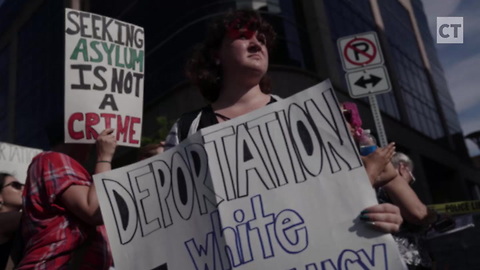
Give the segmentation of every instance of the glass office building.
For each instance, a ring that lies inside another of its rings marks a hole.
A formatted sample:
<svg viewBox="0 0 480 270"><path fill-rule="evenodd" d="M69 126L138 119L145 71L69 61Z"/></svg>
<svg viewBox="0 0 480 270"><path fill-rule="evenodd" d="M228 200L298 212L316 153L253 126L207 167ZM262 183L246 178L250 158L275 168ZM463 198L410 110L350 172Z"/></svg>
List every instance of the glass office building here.
<svg viewBox="0 0 480 270"><path fill-rule="evenodd" d="M145 31L145 86L143 135L148 136L156 129L155 120L159 115L174 120L183 112L195 109L204 104L200 96L185 80L184 64L194 45L203 38L207 22L227 10L241 8L253 8L259 10L265 18L271 22L278 34L277 45L271 55L270 74L275 92L282 96L291 95L329 77L336 89L339 100L350 100L337 44L338 38L374 30L379 37L392 85L392 91L378 96L378 103L382 113L388 139L396 141L399 149L410 154L417 165L417 173L420 183L415 187L425 202L432 203L475 198L468 190L480 183L480 176L471 167L461 129L434 45L420 0L292 0L254 1L250 0L224 1L199 0L157 1L133 1L121 0L91 1L17 0L2 2L0 9L0 72L7 75L0 82L0 141L33 147L48 148L48 134L62 129L57 124L63 113L63 9L67 6L111 17L144 27ZM373 121L370 115L368 99L357 99L365 124L373 128ZM134 149L121 149L118 164L122 165L135 160Z"/></svg>

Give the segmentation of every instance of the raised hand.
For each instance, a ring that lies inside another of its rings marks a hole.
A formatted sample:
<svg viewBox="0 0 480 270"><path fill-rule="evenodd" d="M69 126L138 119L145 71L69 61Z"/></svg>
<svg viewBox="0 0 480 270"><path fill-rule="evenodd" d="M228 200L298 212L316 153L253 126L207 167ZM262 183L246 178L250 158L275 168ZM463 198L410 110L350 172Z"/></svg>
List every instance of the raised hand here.
<svg viewBox="0 0 480 270"><path fill-rule="evenodd" d="M386 184L392 180L398 175L397 171L391 162L389 162L381 173L375 180L373 184L374 187L378 187L382 186Z"/></svg>
<svg viewBox="0 0 480 270"><path fill-rule="evenodd" d="M386 146L387 147L378 148L372 153L367 156L361 157L365 165L368 175L373 186L379 186L384 184L395 177L397 173L395 169L391 165L390 161L393 156L395 152L395 144L393 142ZM381 176L382 172L385 174Z"/></svg>
<svg viewBox="0 0 480 270"><path fill-rule="evenodd" d="M113 134L114 130L113 128L107 128L101 132L97 138L96 147L97 145L97 161L111 162L113 158L117 144L117 140Z"/></svg>

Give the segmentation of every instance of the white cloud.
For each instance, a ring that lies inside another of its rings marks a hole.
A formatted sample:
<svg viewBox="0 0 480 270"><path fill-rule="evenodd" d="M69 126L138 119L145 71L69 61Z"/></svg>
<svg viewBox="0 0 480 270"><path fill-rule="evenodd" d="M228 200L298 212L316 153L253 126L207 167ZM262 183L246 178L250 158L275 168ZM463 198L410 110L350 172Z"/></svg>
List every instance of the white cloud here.
<svg viewBox="0 0 480 270"><path fill-rule="evenodd" d="M480 106L479 108L479 115L475 117L475 116L471 117L467 119L463 119L462 123L461 124L463 132L464 130L464 135L468 135L470 133L480 130ZM466 145L469 152L470 156L476 156L480 155L480 150L478 146L472 141L470 139L466 139Z"/></svg>
<svg viewBox="0 0 480 270"><path fill-rule="evenodd" d="M480 117L472 117L468 119L466 119L464 120L461 125L465 135L466 135L473 132L478 131L480 130Z"/></svg>
<svg viewBox="0 0 480 270"><path fill-rule="evenodd" d="M436 17L448 16L452 15L460 3L461 0L422 0L425 12L427 15L428 22L433 34L435 33L436 25Z"/></svg>
<svg viewBox="0 0 480 270"><path fill-rule="evenodd" d="M471 140L467 139L466 141L466 145L470 156L473 157L480 155L480 151L478 146L473 142Z"/></svg>
<svg viewBox="0 0 480 270"><path fill-rule="evenodd" d="M453 12L457 7L461 1L462 0L422 0L426 13L436 16L447 16L453 13Z"/></svg>
<svg viewBox="0 0 480 270"><path fill-rule="evenodd" d="M480 53L477 54L463 60L452 66L444 67L446 76L451 94L454 101L457 112L460 113L473 107L476 106L480 108L480 74L479 70L480 64Z"/></svg>
<svg viewBox="0 0 480 270"><path fill-rule="evenodd" d="M464 38L465 42L471 42L476 39L480 32L480 17L478 15L480 4L476 1L447 0L422 0L430 31L435 40L436 34L436 23L437 17L464 17ZM450 46L436 46L442 51Z"/></svg>
<svg viewBox="0 0 480 270"><path fill-rule="evenodd" d="M461 127L465 134L480 130L480 52L477 48L478 42L477 38L480 34L480 16L478 16L478 9L479 5L477 1L445 0L422 0L430 29L435 41L436 31L436 17L460 16L464 17L464 38L465 44L460 48L454 45L436 45L443 66L450 91L453 100L459 117ZM473 156L480 155L480 150L478 146L470 140L466 140L466 145L470 155Z"/></svg>
<svg viewBox="0 0 480 270"><path fill-rule="evenodd" d="M472 9L474 10L470 10L465 14L464 21L464 36L465 42L473 42L474 40L478 40L478 36L480 33L480 18L479 14L480 10L476 9Z"/></svg>

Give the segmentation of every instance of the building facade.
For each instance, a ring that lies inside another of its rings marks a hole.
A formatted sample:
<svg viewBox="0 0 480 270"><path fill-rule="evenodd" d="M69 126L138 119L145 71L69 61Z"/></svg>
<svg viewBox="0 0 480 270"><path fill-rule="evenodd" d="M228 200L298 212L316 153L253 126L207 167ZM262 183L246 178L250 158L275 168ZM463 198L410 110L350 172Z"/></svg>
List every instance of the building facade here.
<svg viewBox="0 0 480 270"><path fill-rule="evenodd" d="M275 94L286 97L328 78L332 81L340 101L350 100L337 44L338 38L374 30L379 38L392 86L392 91L377 96L388 140L397 142L397 149L410 155L416 165L415 174L419 180L413 187L426 204L479 199L480 173L472 165L467 153L463 135L427 23L421 0L277 0L265 1L239 0L222 1L200 0L159 1L132 1L122 0L90 1L18 0L0 2L0 74L5 74L0 82L0 141L44 149L48 149L48 133L63 131L57 120L63 118L63 43L63 19L65 7L75 8L111 17L144 27L146 40L145 51L144 136L154 133L157 128L155 120L159 115L174 120L182 113L204 106L202 98L185 79L183 66L193 47L204 35L208 21L229 9L252 8L259 10L265 18L271 22L278 34L278 43L271 55L270 73ZM367 98L354 100L359 106L366 127L375 129ZM135 161L135 148L119 150L117 165L123 165Z"/></svg>

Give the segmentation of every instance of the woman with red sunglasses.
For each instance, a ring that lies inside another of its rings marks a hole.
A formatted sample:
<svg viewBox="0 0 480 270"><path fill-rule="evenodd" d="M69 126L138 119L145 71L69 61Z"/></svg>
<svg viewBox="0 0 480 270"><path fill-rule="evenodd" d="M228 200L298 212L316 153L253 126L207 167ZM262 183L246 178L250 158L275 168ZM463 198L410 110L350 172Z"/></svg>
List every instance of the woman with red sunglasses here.
<svg viewBox="0 0 480 270"><path fill-rule="evenodd" d="M251 10L236 10L221 16L210 25L206 38L196 49L186 65L186 75L198 89L209 105L199 110L182 115L172 128L166 140L165 148L166 150L177 145L183 140L200 129L246 114L275 102L281 98L271 94L270 80L267 74L269 63L269 54L275 42L276 34L272 26L255 11ZM402 221L398 207L391 204L373 205L362 212L362 216L369 217L366 221L376 230L389 233L397 231Z"/></svg>
<svg viewBox="0 0 480 270"><path fill-rule="evenodd" d="M0 269L6 269L6 267L13 245L15 233L17 231L21 216L23 184L18 181L15 177L7 173L0 173Z"/></svg>
<svg viewBox="0 0 480 270"><path fill-rule="evenodd" d="M190 135L201 129L253 111L276 101L279 97L270 94L271 90L270 80L267 74L269 62L269 52L275 42L276 34L272 26L255 11L251 10L238 10L227 13L210 24L206 38L203 43L197 45L191 58L186 63L186 74L192 83L199 89L200 93L209 105L200 110L184 114L174 125L166 140L165 149L173 147Z"/></svg>

